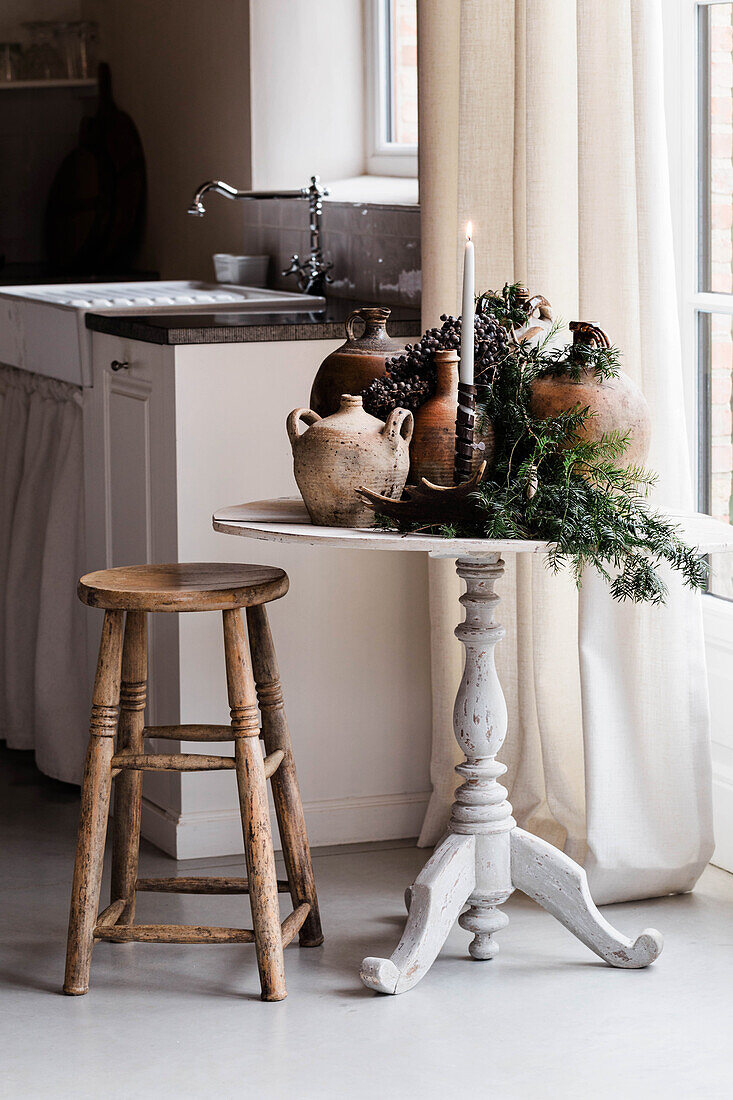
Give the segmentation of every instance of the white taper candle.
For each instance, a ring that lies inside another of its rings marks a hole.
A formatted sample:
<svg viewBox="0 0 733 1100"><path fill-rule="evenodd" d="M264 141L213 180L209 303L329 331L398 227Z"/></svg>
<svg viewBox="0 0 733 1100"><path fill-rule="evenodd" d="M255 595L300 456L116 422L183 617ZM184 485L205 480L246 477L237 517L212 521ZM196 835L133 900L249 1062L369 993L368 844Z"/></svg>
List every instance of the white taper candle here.
<svg viewBox="0 0 733 1100"><path fill-rule="evenodd" d="M469 221L466 228L466 240L464 256L462 309L462 334L459 377L461 383L474 385L474 329L475 307L475 268L474 245L472 239L472 227Z"/></svg>

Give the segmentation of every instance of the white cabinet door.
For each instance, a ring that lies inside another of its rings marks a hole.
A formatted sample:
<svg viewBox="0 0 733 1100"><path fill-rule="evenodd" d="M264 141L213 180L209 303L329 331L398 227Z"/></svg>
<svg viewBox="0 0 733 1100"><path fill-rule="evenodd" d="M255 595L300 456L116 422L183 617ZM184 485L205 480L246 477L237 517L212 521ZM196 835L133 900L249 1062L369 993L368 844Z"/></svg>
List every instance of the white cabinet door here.
<svg viewBox="0 0 733 1100"><path fill-rule="evenodd" d="M177 560L175 450L175 392L174 349L94 333L92 347L92 387L84 391L85 494L87 569ZM177 722L178 718L178 639L176 615L151 617L151 669L160 673L151 678L149 722ZM95 653L99 632L99 617L90 614L90 653Z"/></svg>
<svg viewBox="0 0 733 1100"><path fill-rule="evenodd" d="M175 414L174 403L174 349L94 333L93 342L93 386L85 392L85 475L89 560L89 568L99 568L175 558L176 548Z"/></svg>

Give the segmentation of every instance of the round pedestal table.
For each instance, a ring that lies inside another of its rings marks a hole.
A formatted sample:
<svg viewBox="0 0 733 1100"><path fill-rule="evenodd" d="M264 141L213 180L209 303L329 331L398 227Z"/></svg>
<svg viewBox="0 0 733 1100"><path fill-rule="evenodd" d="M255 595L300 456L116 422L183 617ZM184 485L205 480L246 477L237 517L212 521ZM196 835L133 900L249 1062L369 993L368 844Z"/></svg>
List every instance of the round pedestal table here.
<svg viewBox="0 0 733 1100"><path fill-rule="evenodd" d="M454 709L454 733L466 759L456 769L465 782L457 789L447 833L405 895L408 915L402 939L389 960L370 956L362 961L361 980L370 988L388 994L402 993L416 985L432 965L455 921L474 935L468 950L475 960L489 960L498 950L494 934L509 923L500 907L516 888L534 900L612 967L635 969L649 966L661 952L664 938L655 929L646 929L633 940L616 930L600 913L591 898L584 870L560 850L515 825L506 789L498 781L507 768L495 759L507 735L507 708L494 664L494 648L506 631L494 620L499 597L493 589L505 570L501 553L545 553L549 544L539 541L458 539L366 529L329 528L312 525L301 500L278 499L225 508L215 513L212 524L217 531L254 539L358 549L415 552L456 559L457 574L465 581L466 591L460 598L466 614L454 632L466 649L465 666ZM670 516L679 524L684 539L704 552L724 551L733 548L731 528L702 514Z"/></svg>

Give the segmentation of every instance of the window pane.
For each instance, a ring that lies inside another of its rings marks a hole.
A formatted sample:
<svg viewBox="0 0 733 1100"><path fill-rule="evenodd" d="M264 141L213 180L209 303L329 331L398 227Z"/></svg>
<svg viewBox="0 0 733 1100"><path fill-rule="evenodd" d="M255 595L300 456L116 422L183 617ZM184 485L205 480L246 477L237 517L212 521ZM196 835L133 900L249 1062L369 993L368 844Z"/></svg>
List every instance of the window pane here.
<svg viewBox="0 0 733 1100"><path fill-rule="evenodd" d="M417 121L417 7L416 0L389 0L390 32L390 117L388 121L388 141L396 144L417 145L418 140Z"/></svg>
<svg viewBox="0 0 733 1100"><path fill-rule="evenodd" d="M733 2L701 6L701 67L700 80L701 102L701 194L700 198L701 232L701 258L700 287L703 291L733 293L733 239L731 231L733 223Z"/></svg>
<svg viewBox="0 0 733 1100"><path fill-rule="evenodd" d="M733 519L733 316L726 314L700 314L701 375L700 380L700 508L723 522L730 523ZM710 593L733 600L733 562L731 554L719 554L710 556L711 573L709 584Z"/></svg>

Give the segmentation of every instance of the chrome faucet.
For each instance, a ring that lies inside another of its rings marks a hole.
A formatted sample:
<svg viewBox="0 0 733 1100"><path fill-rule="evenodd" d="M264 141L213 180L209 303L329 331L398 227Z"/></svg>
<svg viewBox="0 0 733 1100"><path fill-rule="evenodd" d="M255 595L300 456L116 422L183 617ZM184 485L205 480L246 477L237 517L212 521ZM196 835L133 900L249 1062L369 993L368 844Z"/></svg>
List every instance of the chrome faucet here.
<svg viewBox="0 0 733 1100"><path fill-rule="evenodd" d="M307 259L301 260L298 254L293 254L288 268L280 273L284 276L295 275L300 291L310 294L324 294L326 285L334 280L328 273L333 265L324 258L321 241L321 218L323 210L323 198L330 193L322 186L318 176L312 176L309 187L297 190L275 191L239 191L223 181L207 181L198 188L188 209L190 215L201 217L206 213L202 198L209 192L215 192L229 199L249 200L270 199L308 199L309 207L310 252Z"/></svg>

